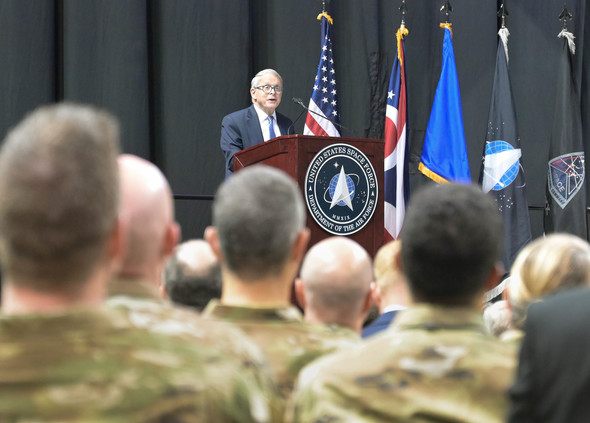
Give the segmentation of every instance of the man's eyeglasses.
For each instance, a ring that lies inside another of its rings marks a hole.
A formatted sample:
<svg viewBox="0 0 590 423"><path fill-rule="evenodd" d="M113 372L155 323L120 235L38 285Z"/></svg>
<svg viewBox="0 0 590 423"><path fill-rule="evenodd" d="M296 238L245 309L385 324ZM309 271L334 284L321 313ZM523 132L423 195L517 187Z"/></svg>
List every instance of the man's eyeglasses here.
<svg viewBox="0 0 590 423"><path fill-rule="evenodd" d="M282 92L282 87L280 86L273 86L266 85L262 86L258 86L254 88L256 89L259 89L263 91L265 94L269 94L272 92L276 93L277 94L281 94Z"/></svg>

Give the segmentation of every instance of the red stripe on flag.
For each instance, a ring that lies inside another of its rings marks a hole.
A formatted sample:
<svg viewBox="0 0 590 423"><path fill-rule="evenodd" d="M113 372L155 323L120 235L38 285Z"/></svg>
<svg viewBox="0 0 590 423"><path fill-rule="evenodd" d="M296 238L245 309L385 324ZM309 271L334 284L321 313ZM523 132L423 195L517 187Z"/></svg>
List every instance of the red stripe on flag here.
<svg viewBox="0 0 590 423"><path fill-rule="evenodd" d="M306 125L314 135L319 136L329 136L327 132L325 131L315 119L312 114L308 113L307 117L306 118Z"/></svg>

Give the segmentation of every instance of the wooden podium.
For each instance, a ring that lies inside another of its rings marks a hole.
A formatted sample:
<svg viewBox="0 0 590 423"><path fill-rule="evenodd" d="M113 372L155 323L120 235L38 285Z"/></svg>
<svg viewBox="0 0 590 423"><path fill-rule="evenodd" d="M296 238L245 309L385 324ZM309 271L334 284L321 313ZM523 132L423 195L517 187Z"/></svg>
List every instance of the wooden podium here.
<svg viewBox="0 0 590 423"><path fill-rule="evenodd" d="M383 140L377 139L325 137L298 135L288 135L278 137L267 142L256 145L235 154L234 159L234 171L239 171L245 167L257 164L263 164L281 169L291 176L298 183L305 196L306 173L310 164L321 150L333 144L347 144L363 152L373 166L377 180L377 196L374 214L360 230L347 236L362 245L373 258L378 248L384 243L384 212L383 203L384 199L383 188L384 145ZM334 236L317 223L307 209L307 226L311 232L310 247L324 238Z"/></svg>

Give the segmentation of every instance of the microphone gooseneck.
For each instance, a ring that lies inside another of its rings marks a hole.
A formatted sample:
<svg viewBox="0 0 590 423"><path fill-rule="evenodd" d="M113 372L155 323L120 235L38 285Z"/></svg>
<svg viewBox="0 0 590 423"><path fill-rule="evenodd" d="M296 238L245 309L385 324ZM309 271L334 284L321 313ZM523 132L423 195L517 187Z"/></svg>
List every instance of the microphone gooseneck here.
<svg viewBox="0 0 590 423"><path fill-rule="evenodd" d="M329 118L310 109L304 104L301 98L292 97L292 101L297 104L298 104L308 112L313 114L330 122L339 128L347 131L351 133L356 137L356 133L352 130L340 124Z"/></svg>
<svg viewBox="0 0 590 423"><path fill-rule="evenodd" d="M296 97L292 98L293 102L294 102L300 105L304 108L297 117L288 128L287 130L287 134L290 134L291 129L294 128L295 123L300 119L303 114L307 109L300 98L294 98Z"/></svg>

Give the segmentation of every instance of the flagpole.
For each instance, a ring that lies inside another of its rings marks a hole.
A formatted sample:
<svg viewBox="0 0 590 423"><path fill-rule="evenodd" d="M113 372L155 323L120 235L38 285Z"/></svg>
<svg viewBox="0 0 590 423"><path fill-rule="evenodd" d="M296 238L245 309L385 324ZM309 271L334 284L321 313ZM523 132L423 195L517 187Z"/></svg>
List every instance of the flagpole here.
<svg viewBox="0 0 590 423"><path fill-rule="evenodd" d="M386 103L386 109L384 139L384 238L387 242L400 237L405 215L405 210L409 195L409 185L407 133L407 108L405 74L404 48L403 44L404 38L409 32L405 25L405 16L407 11L406 0L402 0L399 9L402 15L400 27L395 34L396 40L397 53L393 64Z"/></svg>
<svg viewBox="0 0 590 423"><path fill-rule="evenodd" d="M568 20L572 20L573 16L569 11L567 8L566 4L564 2L564 7L558 18L563 23L563 27L562 29L566 31L568 30L567 26L567 22Z"/></svg>
<svg viewBox="0 0 590 423"><path fill-rule="evenodd" d="M406 23L405 19L407 11L406 0L402 0L399 9L401 13L402 17L401 19L401 23L400 27L403 29L405 29L405 25Z"/></svg>
<svg viewBox="0 0 590 423"><path fill-rule="evenodd" d="M500 8L498 12L498 15L501 19L501 29L507 28L506 27L505 23L506 19L506 15L507 17L509 14L507 7L505 5L506 2L504 1L500 6Z"/></svg>
<svg viewBox="0 0 590 423"><path fill-rule="evenodd" d="M440 11L441 13L445 13L445 23L441 23L440 26L442 28L449 29L451 37L452 39L452 24L450 21L450 14L454 11L452 6L449 0L445 0L445 2L441 8Z"/></svg>
<svg viewBox="0 0 590 423"><path fill-rule="evenodd" d="M445 24L451 25L450 24L450 13L453 13L453 8L449 0L445 0L445 2L441 8L440 11L441 13L445 13L446 17L445 20Z"/></svg>

